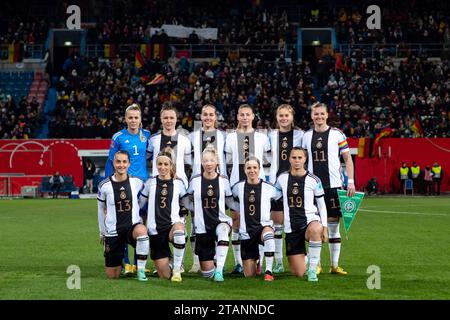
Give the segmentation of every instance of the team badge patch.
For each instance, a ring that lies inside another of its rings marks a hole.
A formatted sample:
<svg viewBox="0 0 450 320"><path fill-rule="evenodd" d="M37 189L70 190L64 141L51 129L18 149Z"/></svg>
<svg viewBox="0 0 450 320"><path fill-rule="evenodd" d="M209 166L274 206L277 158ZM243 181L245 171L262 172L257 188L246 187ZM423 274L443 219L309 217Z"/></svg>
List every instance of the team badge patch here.
<svg viewBox="0 0 450 320"><path fill-rule="evenodd" d="M163 188L161 191L161 195L164 196L166 196L168 193L166 188Z"/></svg>
<svg viewBox="0 0 450 320"><path fill-rule="evenodd" d="M255 191L252 190L250 193L249 200L249 202L255 202L256 200L254 193L255 195Z"/></svg>
<svg viewBox="0 0 450 320"><path fill-rule="evenodd" d="M318 149L321 149L322 147L322 143L320 141L316 144L316 148Z"/></svg>
<svg viewBox="0 0 450 320"><path fill-rule="evenodd" d="M209 186L208 187L207 195L210 197L214 196L214 192L211 185Z"/></svg>
<svg viewBox="0 0 450 320"><path fill-rule="evenodd" d="M123 190L120 194L120 199L124 200L124 199L128 198L126 196L126 194Z"/></svg>

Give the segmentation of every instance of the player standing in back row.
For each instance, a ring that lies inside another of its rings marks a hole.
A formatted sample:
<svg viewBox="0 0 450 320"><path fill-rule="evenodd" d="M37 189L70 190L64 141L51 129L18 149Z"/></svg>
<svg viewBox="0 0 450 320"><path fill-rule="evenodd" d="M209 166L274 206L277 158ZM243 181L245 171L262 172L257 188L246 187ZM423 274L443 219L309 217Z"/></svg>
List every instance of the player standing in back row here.
<svg viewBox="0 0 450 320"><path fill-rule="evenodd" d="M130 159L130 166L128 170L129 174L138 177L144 181L148 180L148 174L146 154L147 145L150 138L150 133L148 130L142 129L142 120L140 107L134 103L127 107L125 113L125 121L128 126L113 135L110 147L109 154L105 167L105 176L108 177L114 173L114 167L113 163L116 152L120 150L124 150L128 152ZM128 255L128 244L126 244L124 250L124 274L130 274L135 273L137 268L136 265L137 263L136 254L134 254L134 264L131 266Z"/></svg>
<svg viewBox="0 0 450 320"><path fill-rule="evenodd" d="M270 143L266 134L256 131L253 127L253 122L255 115L252 107L247 104L243 104L238 109L237 119L238 123L236 131L228 134L226 138L225 149L227 157L227 163L232 163L232 168L230 178L230 184L232 187L238 182L246 178L244 167L246 162L250 156L255 156L263 165L264 154L270 150ZM240 219L239 212L233 211L232 218L233 222L232 229L232 245L235 262L235 267L232 273L237 274L243 273L242 261L240 248L239 231L239 223ZM265 180L264 170L261 167L259 178Z"/></svg>
<svg viewBox="0 0 450 320"><path fill-rule="evenodd" d="M345 134L337 128L331 127L327 124L328 114L327 106L322 103L316 103L311 106L311 117L313 121L314 128L307 131L303 137L302 147L308 150L308 170L320 178L325 192L325 200L327 208L328 219L329 244L331 263L330 274L348 275L346 271L339 267L339 259L341 247L341 241L339 227L339 222L342 215L337 194L337 190L342 188L343 184L341 176L341 166L340 158L341 154L346 165L346 171L348 178L347 194L350 198L355 194L354 173L354 168ZM321 271L319 266L317 274Z"/></svg>
<svg viewBox="0 0 450 320"><path fill-rule="evenodd" d="M290 167L289 158L290 153L293 147L301 147L304 131L295 127L294 118L295 113L293 107L287 104L281 104L276 111L276 122L275 129L270 132L269 136L271 147L270 183L275 184L278 176L284 172L288 171ZM283 227L283 203L277 201L272 204L272 218L274 223L275 237L275 262L274 273L280 273L284 272L283 259L283 241L282 237Z"/></svg>

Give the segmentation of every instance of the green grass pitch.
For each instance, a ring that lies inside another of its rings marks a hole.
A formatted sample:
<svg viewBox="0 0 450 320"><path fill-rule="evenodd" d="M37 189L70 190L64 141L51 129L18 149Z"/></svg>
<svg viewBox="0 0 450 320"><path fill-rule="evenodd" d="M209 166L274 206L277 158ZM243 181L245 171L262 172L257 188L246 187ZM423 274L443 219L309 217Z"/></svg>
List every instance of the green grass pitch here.
<svg viewBox="0 0 450 320"><path fill-rule="evenodd" d="M287 273L276 276L274 283L265 283L261 277L247 279L229 275L233 265L231 248L228 256L224 283L217 283L203 279L200 274L183 273L183 282L178 285L152 276L146 284L131 278L126 278L114 281L106 280L104 273L102 249L98 241L97 208L95 200L0 200L0 299L228 299L434 299L450 299L450 293L450 199L445 197L377 197L365 198L346 240L341 224L342 246L340 265L350 273L347 277L341 277L325 273L319 276L319 283L308 283L305 278L297 279ZM69 276L66 272L69 265L78 265L81 271L81 290L69 290L66 285ZM368 290L367 283L369 276L367 270L370 265L379 266L381 274L381 289ZM329 270L328 244L322 249L322 263L325 271ZM188 244L185 262L188 269L191 265L190 248ZM154 265L150 260L148 265L151 269Z"/></svg>

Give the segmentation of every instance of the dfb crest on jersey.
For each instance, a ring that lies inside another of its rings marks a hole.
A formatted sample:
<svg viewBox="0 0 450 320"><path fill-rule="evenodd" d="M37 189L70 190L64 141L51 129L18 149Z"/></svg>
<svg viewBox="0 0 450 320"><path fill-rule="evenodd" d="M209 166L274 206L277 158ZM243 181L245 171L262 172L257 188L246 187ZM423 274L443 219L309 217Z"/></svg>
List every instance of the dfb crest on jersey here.
<svg viewBox="0 0 450 320"><path fill-rule="evenodd" d="M282 148L285 149L288 147L288 143L285 141L283 141L282 144Z"/></svg>
<svg viewBox="0 0 450 320"><path fill-rule="evenodd" d="M294 187L292 191L293 194L296 195L299 193L299 189L296 187Z"/></svg>
<svg viewBox="0 0 450 320"><path fill-rule="evenodd" d="M254 196L255 192L253 189L250 193L249 200L249 202L254 202L256 201L255 194Z"/></svg>
<svg viewBox="0 0 450 320"><path fill-rule="evenodd" d="M210 197L214 196L214 193L213 188L211 185L209 186L208 187L207 195Z"/></svg>
<svg viewBox="0 0 450 320"><path fill-rule="evenodd" d="M123 191L121 191L120 195L120 199L124 200L125 199L127 198L126 193Z"/></svg>
<svg viewBox="0 0 450 320"><path fill-rule="evenodd" d="M168 193L166 188L163 188L161 191L161 195L164 196L166 196Z"/></svg>
<svg viewBox="0 0 450 320"><path fill-rule="evenodd" d="M317 142L316 147L317 149L321 149L322 148L322 144L319 140L319 142Z"/></svg>

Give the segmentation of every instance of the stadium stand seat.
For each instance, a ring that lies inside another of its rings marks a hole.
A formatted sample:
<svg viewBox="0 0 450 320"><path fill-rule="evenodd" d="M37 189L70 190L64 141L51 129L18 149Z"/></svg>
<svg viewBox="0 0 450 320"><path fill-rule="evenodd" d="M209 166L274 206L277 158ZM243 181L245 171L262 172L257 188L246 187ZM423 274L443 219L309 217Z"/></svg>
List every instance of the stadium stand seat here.
<svg viewBox="0 0 450 320"><path fill-rule="evenodd" d="M59 194L64 195L69 195L72 191L76 191L78 189L75 185L71 176L62 176L64 180L64 183L60 190ZM48 177L43 177L40 186L39 190L40 189L41 196L42 198L44 194L49 194L52 192L51 187L51 185L49 181L50 177L46 176Z"/></svg>
<svg viewBox="0 0 450 320"><path fill-rule="evenodd" d="M407 190L411 190L411 195L414 195L414 193L413 180L412 179L408 179L405 181L404 188L404 195L406 195L407 191Z"/></svg>

